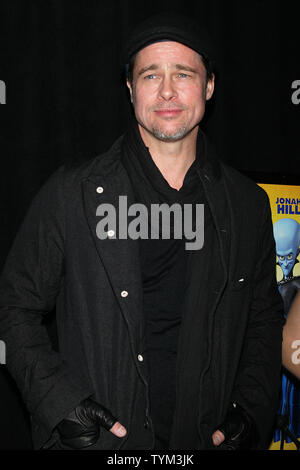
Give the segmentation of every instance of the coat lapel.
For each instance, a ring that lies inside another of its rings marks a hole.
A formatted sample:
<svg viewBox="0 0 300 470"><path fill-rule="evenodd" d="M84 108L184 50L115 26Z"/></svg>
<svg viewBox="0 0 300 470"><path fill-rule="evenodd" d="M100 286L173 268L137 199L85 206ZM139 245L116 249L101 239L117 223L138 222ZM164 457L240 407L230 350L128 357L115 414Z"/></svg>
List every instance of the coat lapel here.
<svg viewBox="0 0 300 470"><path fill-rule="evenodd" d="M204 189L207 203L210 208L215 228L217 233L217 237L219 245L219 253L220 259L216 261L216 266L214 282L215 283L214 287L216 291L220 291L222 287L225 287L227 281L230 268L230 260L231 256L230 252L231 238L231 215L228 208L228 201L223 180L220 176L221 169L219 161L209 160L198 173Z"/></svg>
<svg viewBox="0 0 300 470"><path fill-rule="evenodd" d="M131 186L125 170L116 153L112 151L103 157L103 161L99 162L96 174L91 174L82 181L82 194L85 214L98 255L105 269L118 303L131 331L134 332L133 341L141 338L143 321L142 310L142 287L138 240L112 238L100 239L96 233L97 225L101 219L97 213L99 206L103 204L109 204L115 209L117 226L108 227L108 231L118 229L119 196L126 196L128 208L134 201Z"/></svg>

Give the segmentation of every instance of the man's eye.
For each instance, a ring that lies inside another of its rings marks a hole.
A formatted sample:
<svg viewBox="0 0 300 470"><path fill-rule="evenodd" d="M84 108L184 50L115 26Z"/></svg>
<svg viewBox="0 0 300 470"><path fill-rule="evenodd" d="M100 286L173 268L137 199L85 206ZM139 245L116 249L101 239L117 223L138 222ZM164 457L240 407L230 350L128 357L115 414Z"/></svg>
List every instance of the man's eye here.
<svg viewBox="0 0 300 470"><path fill-rule="evenodd" d="M293 259L293 255L292 254L288 254L287 257L288 261L289 260Z"/></svg>
<svg viewBox="0 0 300 470"><path fill-rule="evenodd" d="M155 74L151 74L146 76L143 78L150 80L156 77L156 75Z"/></svg>
<svg viewBox="0 0 300 470"><path fill-rule="evenodd" d="M282 261L284 261L284 256L279 256L279 260Z"/></svg>
<svg viewBox="0 0 300 470"><path fill-rule="evenodd" d="M184 73L180 73L177 75L181 78L188 78L188 75Z"/></svg>

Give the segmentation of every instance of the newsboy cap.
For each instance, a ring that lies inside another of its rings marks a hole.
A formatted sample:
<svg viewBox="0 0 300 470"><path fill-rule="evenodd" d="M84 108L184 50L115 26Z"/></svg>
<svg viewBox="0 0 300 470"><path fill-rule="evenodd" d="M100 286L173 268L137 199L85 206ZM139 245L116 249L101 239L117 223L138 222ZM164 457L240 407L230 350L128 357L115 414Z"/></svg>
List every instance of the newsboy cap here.
<svg viewBox="0 0 300 470"><path fill-rule="evenodd" d="M128 64L131 58L138 52L145 47L153 43L163 40L175 41L184 44L197 52L210 61L214 61L214 49L212 41L206 29L196 21L189 17L173 13L169 13L165 12L148 18L139 24L132 32L125 43L123 50L123 65Z"/></svg>

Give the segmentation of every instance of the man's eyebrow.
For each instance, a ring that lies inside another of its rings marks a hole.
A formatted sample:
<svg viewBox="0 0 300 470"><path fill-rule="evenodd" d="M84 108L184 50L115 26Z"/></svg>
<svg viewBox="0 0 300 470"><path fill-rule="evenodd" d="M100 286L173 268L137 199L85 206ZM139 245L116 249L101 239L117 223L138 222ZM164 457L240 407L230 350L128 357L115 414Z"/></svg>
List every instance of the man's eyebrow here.
<svg viewBox="0 0 300 470"><path fill-rule="evenodd" d="M185 64L175 64L175 68L178 70L183 70L188 71L194 73L198 72L197 71L196 69Z"/></svg>
<svg viewBox="0 0 300 470"><path fill-rule="evenodd" d="M139 76L146 72L150 70L155 70L159 69L159 65L157 64L151 64L151 65L143 67L138 73Z"/></svg>
<svg viewBox="0 0 300 470"><path fill-rule="evenodd" d="M138 72L138 76L139 76L150 70L157 70L160 68L159 64L157 64L153 63L153 64L144 67ZM182 70L187 71L194 73L198 72L197 71L196 69L185 64L175 64L175 68L178 70Z"/></svg>

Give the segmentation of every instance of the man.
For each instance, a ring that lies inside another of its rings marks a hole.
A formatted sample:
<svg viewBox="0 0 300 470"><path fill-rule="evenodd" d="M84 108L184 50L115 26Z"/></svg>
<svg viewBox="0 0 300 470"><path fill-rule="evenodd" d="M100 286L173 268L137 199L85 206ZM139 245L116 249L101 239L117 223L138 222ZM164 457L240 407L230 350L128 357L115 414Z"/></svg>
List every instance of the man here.
<svg viewBox="0 0 300 470"><path fill-rule="evenodd" d="M259 187L219 161L199 126L204 114L206 102L214 92L214 76L210 68L209 45L201 29L190 20L170 15L161 15L145 22L134 31L126 46L127 81L135 117L128 130L106 154L75 168L60 167L35 198L8 258L1 280L0 333L7 346L7 365L19 386L32 417L35 448L146 449L226 449L265 448L268 444L277 404L280 379L282 326L280 297L276 286L274 244L268 199ZM148 216L157 203L192 209L193 219L189 231L178 238L178 212L169 224L171 236L166 238L164 218L157 224ZM146 208L139 225L147 224L152 237L125 236L124 229L125 214L133 222L135 203ZM53 351L40 319L56 305L59 352ZM186 242L199 226L199 208L204 207L204 243L186 250ZM118 223L110 216L103 234L103 217L112 207L120 210ZM126 196L128 215L120 209L120 196Z"/></svg>

